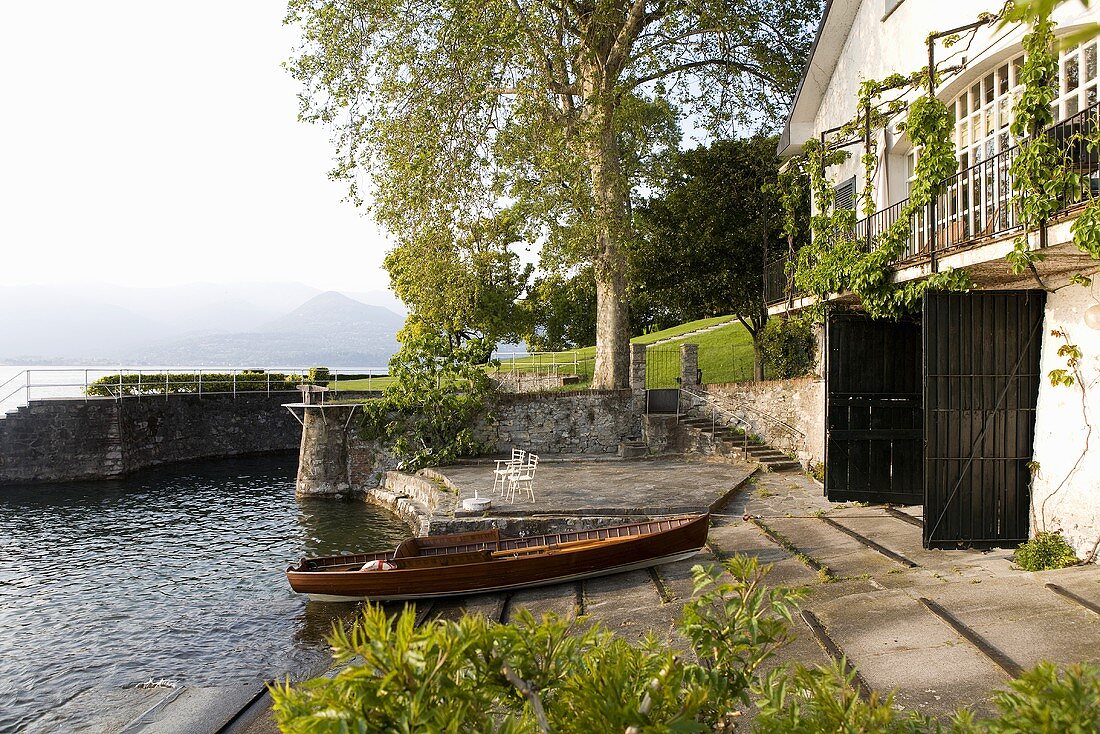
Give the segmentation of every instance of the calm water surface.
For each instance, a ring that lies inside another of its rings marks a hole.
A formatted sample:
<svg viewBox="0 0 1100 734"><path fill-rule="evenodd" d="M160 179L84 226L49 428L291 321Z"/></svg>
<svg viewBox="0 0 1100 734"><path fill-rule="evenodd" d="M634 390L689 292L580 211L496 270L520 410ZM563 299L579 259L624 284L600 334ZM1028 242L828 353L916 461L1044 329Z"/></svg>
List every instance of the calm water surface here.
<svg viewBox="0 0 1100 734"><path fill-rule="evenodd" d="M146 471L123 480L72 485L0 488L0 731L33 730L35 719L89 686L131 686L155 679L196 686L231 684L312 671L328 657L324 637L334 619L355 615L356 605L308 602L288 589L284 567L298 557L393 547L410 533L394 516L360 501L318 500L299 502L294 499L295 457L221 460Z"/></svg>

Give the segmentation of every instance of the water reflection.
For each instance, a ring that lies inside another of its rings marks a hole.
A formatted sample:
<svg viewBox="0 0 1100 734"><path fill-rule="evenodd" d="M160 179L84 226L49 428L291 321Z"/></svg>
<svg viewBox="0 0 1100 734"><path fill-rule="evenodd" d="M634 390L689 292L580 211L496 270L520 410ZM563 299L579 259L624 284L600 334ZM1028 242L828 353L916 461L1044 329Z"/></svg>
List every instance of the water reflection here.
<svg viewBox="0 0 1100 734"><path fill-rule="evenodd" d="M409 532L391 515L359 501L295 501L293 494L294 456L199 463L152 470L118 481L49 487L33 486L0 489L0 698L0 731L10 730L94 684L125 686L160 678L191 685L218 685L313 671L328 659L326 637L334 620L357 615L358 604L310 604L289 589L282 571L299 556L395 547Z"/></svg>

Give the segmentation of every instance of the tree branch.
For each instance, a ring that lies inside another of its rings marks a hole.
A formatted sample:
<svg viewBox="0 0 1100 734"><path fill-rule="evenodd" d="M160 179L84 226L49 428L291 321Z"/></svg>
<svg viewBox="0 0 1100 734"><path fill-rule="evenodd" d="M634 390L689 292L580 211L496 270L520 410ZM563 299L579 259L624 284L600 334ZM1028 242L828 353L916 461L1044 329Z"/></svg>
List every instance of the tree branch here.
<svg viewBox="0 0 1100 734"><path fill-rule="evenodd" d="M772 85L777 84L776 80L753 66L722 58L707 58L670 66L656 72L642 76L631 82L629 89L634 89L646 83L670 76L674 74L705 66L723 66L738 69Z"/></svg>

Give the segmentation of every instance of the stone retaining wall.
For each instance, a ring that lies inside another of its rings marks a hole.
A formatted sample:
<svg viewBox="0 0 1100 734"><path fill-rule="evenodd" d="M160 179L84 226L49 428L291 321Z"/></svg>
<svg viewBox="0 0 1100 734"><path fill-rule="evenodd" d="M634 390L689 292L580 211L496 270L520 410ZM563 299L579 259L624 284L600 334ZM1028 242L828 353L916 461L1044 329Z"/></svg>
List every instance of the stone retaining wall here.
<svg viewBox="0 0 1100 734"><path fill-rule="evenodd" d="M299 446L302 428L281 404L295 400L298 393L259 393L231 395L179 395L116 400L109 398L37 400L0 419L0 484L92 480L116 477L146 467L182 461L294 450Z"/></svg>
<svg viewBox="0 0 1100 734"><path fill-rule="evenodd" d="M825 450L825 401L824 382L815 376L783 380L715 384L705 385L707 392L719 397L728 399L728 404L743 403L789 424L805 434L805 440L795 440L790 433L766 421L749 416L758 434L770 445L779 450L795 452L804 466L808 468L823 462Z"/></svg>
<svg viewBox="0 0 1100 734"><path fill-rule="evenodd" d="M496 397L487 417L476 425L475 430L478 440L488 445L491 453L508 453L514 445L539 454L615 454L622 439L641 437L640 415L635 394L628 390L616 391L590 391L526 394L501 394Z"/></svg>

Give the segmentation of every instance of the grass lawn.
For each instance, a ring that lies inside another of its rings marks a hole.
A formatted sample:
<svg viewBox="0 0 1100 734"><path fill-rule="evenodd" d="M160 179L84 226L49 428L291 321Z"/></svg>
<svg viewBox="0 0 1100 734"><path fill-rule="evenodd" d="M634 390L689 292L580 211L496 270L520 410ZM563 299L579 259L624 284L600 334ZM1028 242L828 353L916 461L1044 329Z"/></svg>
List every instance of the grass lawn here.
<svg viewBox="0 0 1100 734"><path fill-rule="evenodd" d="M743 325L735 321L728 325L706 333L685 337L648 349L647 360L647 386L652 388L675 387L679 372L679 346L684 343L694 343L699 345L699 365L704 383L725 383L751 379L753 372L753 356L752 339Z"/></svg>
<svg viewBox="0 0 1100 734"><path fill-rule="evenodd" d="M699 345L699 361L704 381L710 383L731 382L750 379L752 375L753 354L751 337L734 315L728 315L689 322L672 328L631 338L631 342L648 345L668 338L672 341L648 349L649 387L675 387L679 371L679 348L682 343L695 343ZM594 366L595 346L555 353L546 353L513 359L503 356L500 369L532 372L552 370L558 374L576 374L581 377L581 385L590 382ZM710 332L686 336L688 333L721 324L727 324Z"/></svg>
<svg viewBox="0 0 1100 734"><path fill-rule="evenodd" d="M679 372L679 349L682 342L699 344L699 365L706 383L733 382L752 378L753 353L751 336L732 314L689 322L671 328L634 337L632 343L649 345L665 339L673 340L648 350L648 387L675 387ZM590 383L594 367L595 347L591 346L554 353L543 353L512 358L507 354L500 355L501 371L550 372L561 375L578 375L581 384L568 385L566 389L576 389ZM391 383L392 377L330 382L330 387L339 390L379 390ZM722 324L726 325L706 333L684 336L691 332Z"/></svg>

